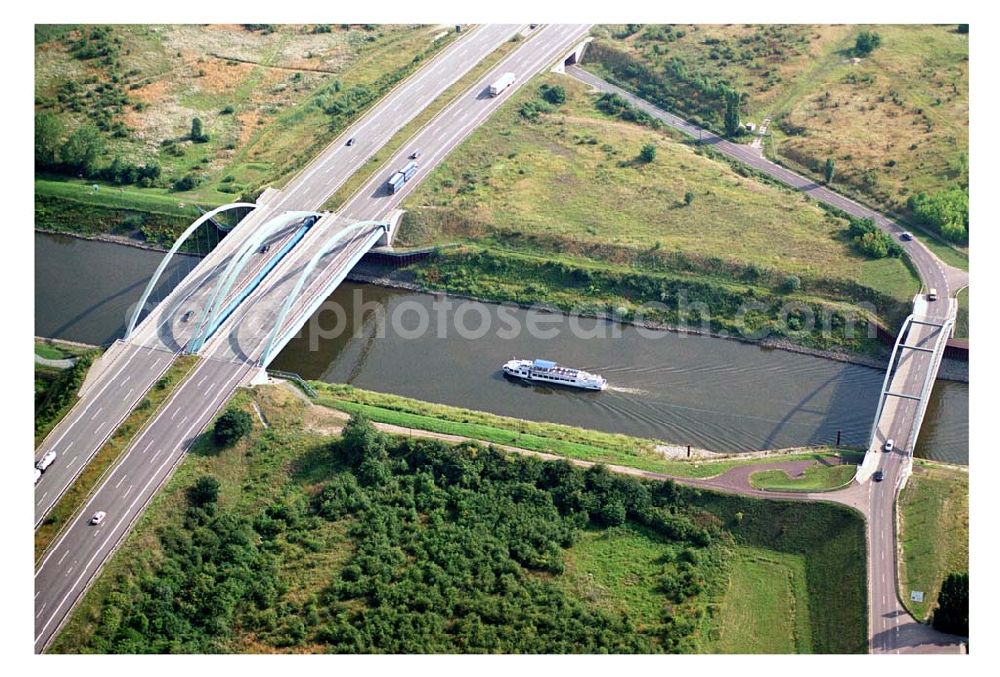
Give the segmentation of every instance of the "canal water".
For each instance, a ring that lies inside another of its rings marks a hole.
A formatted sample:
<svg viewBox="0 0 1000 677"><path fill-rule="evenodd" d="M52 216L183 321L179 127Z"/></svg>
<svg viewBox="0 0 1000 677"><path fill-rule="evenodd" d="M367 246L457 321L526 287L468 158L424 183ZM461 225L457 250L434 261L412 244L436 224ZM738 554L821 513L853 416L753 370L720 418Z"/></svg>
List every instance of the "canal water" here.
<svg viewBox="0 0 1000 677"><path fill-rule="evenodd" d="M771 448L834 442L839 430L843 443L862 444L869 433L883 371L728 340L651 331L594 320L567 317L345 282L274 361L273 368L296 372L304 377L527 419L558 422L724 451ZM121 334L129 306L135 302L162 254L114 244L36 234L36 335L95 343L108 342ZM968 460L968 385L938 380L923 427L916 455L963 464ZM610 384L607 391L596 393L514 383L502 378L499 365L512 357L542 357L603 374Z"/></svg>

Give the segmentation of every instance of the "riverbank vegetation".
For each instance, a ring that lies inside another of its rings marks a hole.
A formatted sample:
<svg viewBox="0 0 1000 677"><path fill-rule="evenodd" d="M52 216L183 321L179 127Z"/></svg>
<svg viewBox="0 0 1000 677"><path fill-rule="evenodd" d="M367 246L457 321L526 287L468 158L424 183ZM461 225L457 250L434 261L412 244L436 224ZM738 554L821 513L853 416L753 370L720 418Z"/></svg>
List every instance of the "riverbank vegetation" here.
<svg viewBox="0 0 1000 677"><path fill-rule="evenodd" d="M127 185L132 211L145 212L165 201L208 208L256 193L267 184L278 186L316 156L340 131L427 58L456 38L455 30L438 26L390 25L276 25L269 27L230 25L112 25L36 31L35 67L36 169L52 179L83 179L121 197ZM53 217L68 225L73 220L58 214L67 195L54 196L49 189L47 209L35 222L44 229ZM103 227L87 220L83 227Z"/></svg>
<svg viewBox="0 0 1000 677"><path fill-rule="evenodd" d="M900 563L900 598L917 620L927 620L937 603L943 581L949 574L969 572L969 480L967 471L917 460L914 470L899 498L901 556ZM911 600L911 591L924 592L923 602Z"/></svg>
<svg viewBox="0 0 1000 677"><path fill-rule="evenodd" d="M664 482L643 481L614 474L598 466L584 471L568 464L505 454L470 443L450 446L440 441L386 436L358 417L335 439L302 426L308 405L281 387L239 392L230 406L248 411L255 398L269 427L230 447L219 449L205 436L187 456L72 615L52 649L61 652L646 652L709 652L718 650L753 651L760 635L794 637L794 642L769 641L767 649L786 651L860 651L864 646L863 524L853 512L831 505L802 505L730 499ZM750 553L779 563L753 572L765 589L791 589L790 609L771 617L718 612L745 602L730 595Z"/></svg>
<svg viewBox="0 0 1000 677"><path fill-rule="evenodd" d="M100 354L98 350L83 352L72 366L66 369L60 369L38 364L34 366L35 397L34 401L35 419L35 446L37 446L51 430L75 404L78 392L94 359ZM62 359L62 357L50 357L53 353L41 356L51 359ZM37 347L36 354L42 354Z"/></svg>
<svg viewBox="0 0 1000 677"><path fill-rule="evenodd" d="M362 390L352 386L312 381L311 385L317 394L315 403L350 414L362 414L373 421L398 427L400 431L419 430L559 456L572 460L609 464L681 477L704 478L715 477L737 466L793 460L813 460L834 463L842 457L854 459L857 452L821 447L779 455L719 455L714 457L689 459L683 457L685 450L658 441L559 424L518 419L484 412L422 401L391 394Z"/></svg>
<svg viewBox="0 0 1000 677"><path fill-rule="evenodd" d="M198 356L185 356L177 359L117 428L84 468L47 515L35 532L34 545L37 562L64 526L78 511L109 469L113 467L138 434L176 387L198 362Z"/></svg>
<svg viewBox="0 0 1000 677"><path fill-rule="evenodd" d="M798 335L802 317L779 329L777 320L782 304L801 301L818 314L854 310L846 304L871 303L886 326L895 324L918 285L905 263L896 257L872 259L853 250L849 223L793 192L740 174L740 168L716 161L667 132L609 115L596 107L600 100L580 82L549 74L530 82L442 163L403 204L408 209L396 241L403 246L458 242L468 246L437 257L419 271L424 285L487 299L553 304L566 310L577 305L601 311L623 308L627 313L646 302L667 304L652 321L682 324L680 297L711 315L710 328L732 333L738 308L754 301L768 309L753 314L748 329L810 345L876 353L880 347L863 339L844 339L840 324L829 337ZM647 144L659 150L650 162L638 159ZM555 105L544 94L557 86L562 94ZM532 101L539 104L526 117L524 106ZM700 327L702 317L692 316L687 323Z"/></svg>
<svg viewBox="0 0 1000 677"><path fill-rule="evenodd" d="M881 209L924 222L911 199L923 192L925 200L968 190L968 34L951 25L766 25L599 26L593 31L598 37L586 55L585 66L665 108L720 132L725 132L721 91L736 91L744 121L759 125L770 118L766 151L793 169L822 181L833 160L832 187ZM963 246L967 233L961 218L927 226L945 239Z"/></svg>

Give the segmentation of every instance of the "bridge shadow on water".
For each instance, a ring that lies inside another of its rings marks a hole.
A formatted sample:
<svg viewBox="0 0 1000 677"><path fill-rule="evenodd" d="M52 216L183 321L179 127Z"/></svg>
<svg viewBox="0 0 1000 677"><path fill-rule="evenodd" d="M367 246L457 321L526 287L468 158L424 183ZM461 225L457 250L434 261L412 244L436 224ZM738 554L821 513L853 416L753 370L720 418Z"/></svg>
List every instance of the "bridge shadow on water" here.
<svg viewBox="0 0 1000 677"><path fill-rule="evenodd" d="M810 390L783 415L761 442L761 449L777 448L802 444L836 444L837 432L841 430L841 445L866 446L868 430L863 421L873 421L878 400L878 384L871 389L859 386L856 379L846 372L853 370L867 370L871 368L844 363L835 373ZM803 416L820 417L815 429L808 439L789 445L785 431ZM845 412L853 414L853 420L845 419Z"/></svg>

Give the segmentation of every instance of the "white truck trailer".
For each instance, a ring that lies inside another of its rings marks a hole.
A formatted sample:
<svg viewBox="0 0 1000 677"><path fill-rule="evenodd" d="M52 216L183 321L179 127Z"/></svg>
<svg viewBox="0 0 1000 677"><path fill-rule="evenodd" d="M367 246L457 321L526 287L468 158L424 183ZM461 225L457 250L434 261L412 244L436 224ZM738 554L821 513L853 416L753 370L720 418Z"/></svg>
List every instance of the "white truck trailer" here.
<svg viewBox="0 0 1000 677"><path fill-rule="evenodd" d="M515 74L511 72L506 72L490 85L489 90L490 96L493 97L497 96L512 84L516 78Z"/></svg>

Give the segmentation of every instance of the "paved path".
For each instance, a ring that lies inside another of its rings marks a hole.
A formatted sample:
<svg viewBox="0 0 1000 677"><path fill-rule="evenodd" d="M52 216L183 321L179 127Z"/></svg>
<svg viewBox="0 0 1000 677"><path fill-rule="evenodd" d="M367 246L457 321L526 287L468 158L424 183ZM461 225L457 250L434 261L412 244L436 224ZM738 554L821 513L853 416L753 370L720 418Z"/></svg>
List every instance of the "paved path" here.
<svg viewBox="0 0 1000 677"><path fill-rule="evenodd" d="M35 353L35 364L58 369L67 369L73 366L76 362L78 358L74 358L52 359L43 357Z"/></svg>

